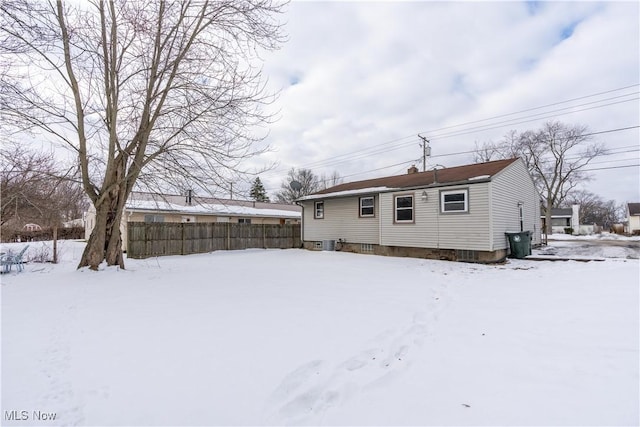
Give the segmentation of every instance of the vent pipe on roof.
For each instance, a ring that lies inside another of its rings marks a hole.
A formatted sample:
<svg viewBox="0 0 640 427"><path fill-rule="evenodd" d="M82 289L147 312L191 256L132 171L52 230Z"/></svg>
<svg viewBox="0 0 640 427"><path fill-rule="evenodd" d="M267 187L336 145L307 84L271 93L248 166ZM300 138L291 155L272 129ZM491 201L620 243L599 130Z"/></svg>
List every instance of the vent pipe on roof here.
<svg viewBox="0 0 640 427"><path fill-rule="evenodd" d="M187 205L190 206L192 205L192 192L194 192L190 189L188 190L187 191L186 200L185 200Z"/></svg>

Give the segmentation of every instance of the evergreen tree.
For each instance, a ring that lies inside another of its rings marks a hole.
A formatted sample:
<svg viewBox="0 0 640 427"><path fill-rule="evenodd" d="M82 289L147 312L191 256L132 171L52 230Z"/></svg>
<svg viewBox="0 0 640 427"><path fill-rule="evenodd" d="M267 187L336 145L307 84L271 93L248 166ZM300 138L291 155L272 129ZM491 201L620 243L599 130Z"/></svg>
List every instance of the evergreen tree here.
<svg viewBox="0 0 640 427"><path fill-rule="evenodd" d="M259 177L256 177L252 186L250 193L251 198L259 202L270 202L269 198L266 193L265 189Z"/></svg>

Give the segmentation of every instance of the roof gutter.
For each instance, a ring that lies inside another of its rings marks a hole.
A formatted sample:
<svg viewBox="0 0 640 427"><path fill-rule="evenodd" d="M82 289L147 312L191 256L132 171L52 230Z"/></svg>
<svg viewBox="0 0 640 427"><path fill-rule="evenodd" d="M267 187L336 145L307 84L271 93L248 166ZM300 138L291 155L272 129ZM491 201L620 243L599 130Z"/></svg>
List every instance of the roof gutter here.
<svg viewBox="0 0 640 427"><path fill-rule="evenodd" d="M452 187L450 186L468 185L491 182L491 178L484 178L480 179L466 180L443 183L431 183L431 184L406 187L399 187L380 189L368 191L356 192L359 190L353 190L353 192L349 194L330 193L316 194L307 196L303 199L298 199L295 203L300 206L299 202L308 202L316 200L321 200L327 198L345 198L349 197L369 195L402 191L409 191L421 189L431 188Z"/></svg>

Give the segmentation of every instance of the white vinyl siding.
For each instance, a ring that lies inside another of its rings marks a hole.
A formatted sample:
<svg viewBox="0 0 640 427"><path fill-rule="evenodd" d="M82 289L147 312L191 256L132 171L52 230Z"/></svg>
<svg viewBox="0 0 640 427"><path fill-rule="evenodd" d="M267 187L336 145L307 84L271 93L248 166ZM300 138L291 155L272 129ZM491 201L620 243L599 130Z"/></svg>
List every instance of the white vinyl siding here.
<svg viewBox="0 0 640 427"><path fill-rule="evenodd" d="M492 250L504 249L508 247L508 242L504 232L520 232L520 209L518 204L522 202L522 219L524 231L531 231L533 235L532 244L540 244L540 216L539 195L523 162L518 160L507 167L493 177L491 183L492 205Z"/></svg>
<svg viewBox="0 0 640 427"><path fill-rule="evenodd" d="M361 196L324 199L324 217L322 221L314 220L314 201L304 202L304 241L315 241L344 239L349 243L367 243L385 246L491 251L508 248L505 232L520 231L521 218L524 230L533 232L533 245L540 242L540 219L539 196L522 160L518 160L505 168L489 181L468 183L463 185L438 187L382 193L374 197L375 216L371 217L361 217ZM441 212L441 193L466 191L466 212ZM396 222L396 196L412 195L412 222ZM522 217L518 204L522 202ZM426 191L426 198L421 194Z"/></svg>
<svg viewBox="0 0 640 427"><path fill-rule="evenodd" d="M490 237L489 226L489 205L488 182L463 186L445 187L426 189L427 195L426 202L422 197L422 189L414 191L414 225L394 224L394 196L406 194L405 192L393 193L383 193L380 197L379 207L381 226L381 245L407 247L417 247L451 249L488 250ZM447 191L454 190L467 190L467 201L468 213L463 215L454 215L447 213L440 213L440 194L443 190Z"/></svg>
<svg viewBox="0 0 640 427"><path fill-rule="evenodd" d="M360 217L360 197L354 197L324 199L324 220L314 220L314 202L303 202L304 210L303 224L305 241L315 241L344 239L349 243L360 243L379 244L379 227L378 222L379 202L378 197L374 195L374 217Z"/></svg>

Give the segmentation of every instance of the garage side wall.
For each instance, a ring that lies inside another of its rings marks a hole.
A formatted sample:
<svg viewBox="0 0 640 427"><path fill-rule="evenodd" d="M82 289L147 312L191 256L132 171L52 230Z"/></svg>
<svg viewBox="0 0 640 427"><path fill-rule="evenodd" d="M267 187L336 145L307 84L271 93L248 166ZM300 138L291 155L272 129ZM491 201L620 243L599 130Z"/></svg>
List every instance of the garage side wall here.
<svg viewBox="0 0 640 427"><path fill-rule="evenodd" d="M519 203L522 203L523 215L523 231L531 231L533 235L532 245L537 245L541 243L540 232L540 198L527 169L522 160L517 160L492 178L491 185L492 235L493 245L492 250L504 249L508 247L508 242L504 232L520 232L520 224Z"/></svg>

